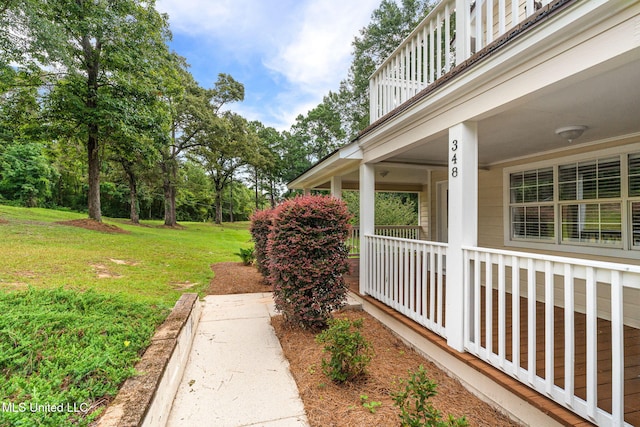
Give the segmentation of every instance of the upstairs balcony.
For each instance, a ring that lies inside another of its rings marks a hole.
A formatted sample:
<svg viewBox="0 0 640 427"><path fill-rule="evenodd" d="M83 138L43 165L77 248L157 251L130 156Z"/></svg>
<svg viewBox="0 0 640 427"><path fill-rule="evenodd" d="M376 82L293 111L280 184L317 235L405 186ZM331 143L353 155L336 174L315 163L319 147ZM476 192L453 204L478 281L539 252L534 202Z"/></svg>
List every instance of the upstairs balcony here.
<svg viewBox="0 0 640 427"><path fill-rule="evenodd" d="M550 13L573 2L572 0L442 0L378 69L374 73L370 79L370 124L375 122L428 87L448 76L452 77L469 64L471 59L481 57L483 53L487 54Z"/></svg>

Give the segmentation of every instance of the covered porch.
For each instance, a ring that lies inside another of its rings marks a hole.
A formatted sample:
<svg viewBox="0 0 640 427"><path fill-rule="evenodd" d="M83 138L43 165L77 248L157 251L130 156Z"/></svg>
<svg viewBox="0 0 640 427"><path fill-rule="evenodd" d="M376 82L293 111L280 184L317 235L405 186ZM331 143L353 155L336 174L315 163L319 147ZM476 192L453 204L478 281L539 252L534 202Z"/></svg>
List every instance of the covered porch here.
<svg viewBox="0 0 640 427"><path fill-rule="evenodd" d="M337 198L345 187L360 191L358 293L370 303L369 308L382 312L439 347L451 359L462 360L500 384L508 384L511 392L544 412L549 410L545 402L563 408L554 419L561 424L640 425L640 177L640 85L636 84L640 60L640 40L636 36L640 4L618 1L546 1L538 11L536 2L469 1L442 1L372 78L372 124L354 140L289 184L293 188L329 188ZM417 191L420 195L420 234L412 238L388 236L375 227L375 191ZM455 56L467 52L449 68L423 68L428 53L436 55L438 64L453 54L438 52L438 46L455 46ZM510 31L505 5L528 10ZM556 131L578 124L584 134L562 137ZM459 376L482 395L484 379ZM527 423L527 412L511 406L512 416ZM507 408L509 401L488 395L495 404ZM455 21L456 37L443 41ZM428 45L427 53L413 54Z"/></svg>

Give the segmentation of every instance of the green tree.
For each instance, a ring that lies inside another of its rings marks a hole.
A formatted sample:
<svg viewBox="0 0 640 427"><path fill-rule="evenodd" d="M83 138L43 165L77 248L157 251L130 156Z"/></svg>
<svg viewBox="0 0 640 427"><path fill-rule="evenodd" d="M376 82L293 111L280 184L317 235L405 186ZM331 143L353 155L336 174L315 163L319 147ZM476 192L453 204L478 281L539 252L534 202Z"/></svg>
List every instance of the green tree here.
<svg viewBox="0 0 640 427"><path fill-rule="evenodd" d="M418 225L418 195L415 193L405 193L377 192L375 199L375 225ZM342 192L343 199L347 205L349 212L353 215L352 222L357 225L359 218L359 192L346 190Z"/></svg>
<svg viewBox="0 0 640 427"><path fill-rule="evenodd" d="M235 173L245 166L254 163L258 163L257 157L261 156L259 139L254 130L243 117L231 112L226 112L213 123L207 130L198 147L194 149L190 155L193 160L202 164L212 182L215 193L215 222L219 224L222 220L222 199L224 191L230 183Z"/></svg>
<svg viewBox="0 0 640 427"><path fill-rule="evenodd" d="M280 195L281 178L281 171L285 167L282 156L283 152L283 136L275 129L271 127L266 127L260 122L254 121L249 124L257 135L259 144L260 156L253 160L250 166L252 177L252 184L254 188L254 195L255 209L258 210L264 208L264 193L268 197L271 207L275 207L276 202Z"/></svg>
<svg viewBox="0 0 640 427"><path fill-rule="evenodd" d="M100 176L102 147L110 140L110 133L116 126L123 108L118 104L129 95L129 89L122 82L136 82L139 91L146 91L150 97L157 92L156 70L165 59L167 54L168 24L166 18L155 10L155 0L48 0L37 2L22 1L14 3L32 6L21 10L27 21L23 34L29 42L25 47L28 55L41 64L55 68L55 73L47 72L46 79L55 85L55 89L51 94L50 115L60 121L69 121L85 141L88 171L88 192L87 199L89 218L101 221L100 190ZM132 110L129 114L136 114L137 110Z"/></svg>
<svg viewBox="0 0 640 427"><path fill-rule="evenodd" d="M186 63L173 79L167 79L167 86L166 101L170 109L170 139L161 149L161 163L165 204L165 225L174 227L177 223L176 208L176 200L178 176L178 171L181 156L211 141L209 138L220 123L218 115L224 105L244 99L244 86L226 74L219 74L213 89L208 90L200 87L186 70Z"/></svg>
<svg viewBox="0 0 640 427"><path fill-rule="evenodd" d="M292 127L292 132L297 136L299 141L304 141L307 159L311 162L316 162L326 156L345 143L346 134L341 126L341 120L339 112L334 108L335 104L328 101L334 96L330 93L318 106L308 112L306 116L299 115L296 119L296 123Z"/></svg>
<svg viewBox="0 0 640 427"><path fill-rule="evenodd" d="M50 200L52 186L55 179L55 170L51 167L48 159L43 152L43 145L36 142L24 142L10 145L0 160L0 169L2 173L0 180L0 195L10 200L18 200L27 207L34 207L44 205L46 201Z"/></svg>
<svg viewBox="0 0 640 427"><path fill-rule="evenodd" d="M213 203L213 196L214 192L210 180L201 164L190 161L186 161L181 169L179 191L176 198L178 220L183 221L205 221L212 216L212 212L211 207Z"/></svg>

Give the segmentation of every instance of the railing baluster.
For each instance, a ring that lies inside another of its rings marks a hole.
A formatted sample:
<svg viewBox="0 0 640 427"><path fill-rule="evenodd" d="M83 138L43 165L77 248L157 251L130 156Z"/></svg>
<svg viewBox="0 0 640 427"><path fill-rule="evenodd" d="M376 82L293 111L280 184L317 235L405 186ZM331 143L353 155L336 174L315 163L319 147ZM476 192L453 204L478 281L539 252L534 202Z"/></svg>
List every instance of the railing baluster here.
<svg viewBox="0 0 640 427"><path fill-rule="evenodd" d="M488 358L493 352L493 318L492 320L493 312L493 272L491 260L491 254L487 252L485 255L485 346Z"/></svg>
<svg viewBox="0 0 640 427"><path fill-rule="evenodd" d="M486 8L486 44L492 43L493 39L493 0L485 0Z"/></svg>
<svg viewBox="0 0 640 427"><path fill-rule="evenodd" d="M527 289L528 313L528 379L530 384L534 385L536 374L536 286L535 277L534 262L532 258L528 258L527 269L528 278Z"/></svg>
<svg viewBox="0 0 640 427"><path fill-rule="evenodd" d="M474 331L474 339L476 347L476 350L479 354L481 350L481 319L482 315L481 310L481 304L482 296L481 291L482 287L481 278L481 258L479 252L475 251L474 254L474 301L474 314L475 318Z"/></svg>
<svg viewBox="0 0 640 427"><path fill-rule="evenodd" d="M545 340L545 390L548 395L551 395L554 383L554 299L553 266L550 261L545 261L545 328L544 332Z"/></svg>
<svg viewBox="0 0 640 427"><path fill-rule="evenodd" d="M520 275L519 258L515 256L512 256L512 336L512 352L513 372L514 376L519 377L520 361Z"/></svg>
<svg viewBox="0 0 640 427"><path fill-rule="evenodd" d="M587 367L587 415L595 421L597 409L597 297L594 267L587 267L586 294L586 322L587 348L586 355L587 359L586 363Z"/></svg>
<svg viewBox="0 0 640 427"><path fill-rule="evenodd" d="M534 8L534 0L526 0L526 16L528 17L532 15L535 11Z"/></svg>
<svg viewBox="0 0 640 427"><path fill-rule="evenodd" d="M474 10L475 14L475 23L476 33L475 48L474 53L478 52L484 46L483 41L483 36L482 31L483 33L482 18L482 2L476 1L476 6Z"/></svg>
<svg viewBox="0 0 640 427"><path fill-rule="evenodd" d="M407 304L411 313L411 319L416 319L415 314L417 313L415 300L416 294L416 280L415 267L416 269L415 248L412 242L409 245L409 304Z"/></svg>
<svg viewBox="0 0 640 427"><path fill-rule="evenodd" d="M471 347L471 334L474 319L472 315L473 300L470 295L472 291L471 286L470 260L471 256L470 251L463 250L463 285L464 293L467 295L464 307L465 314L464 341L464 346Z"/></svg>
<svg viewBox="0 0 640 427"><path fill-rule="evenodd" d="M575 305L573 267L569 264L565 264L564 273L564 296L565 304L564 313L565 353L565 369L564 373L565 389L565 403L572 408L574 400L574 392L575 382L574 378L575 372L574 362L575 356L575 324L574 317Z"/></svg>
<svg viewBox="0 0 640 427"><path fill-rule="evenodd" d="M428 251L423 248L422 253L422 267L421 296L421 313L423 318L426 323L429 319L427 313L427 287L428 281L427 277L428 271L428 267L427 263L428 259L428 252L434 252L432 251Z"/></svg>
<svg viewBox="0 0 640 427"><path fill-rule="evenodd" d="M498 352L500 363L500 367L504 370L506 355L505 347L506 335L506 291L504 258L502 255L498 255L498 329Z"/></svg>
<svg viewBox="0 0 640 427"><path fill-rule="evenodd" d="M450 59L452 54L451 39L451 16L450 3L447 3L445 7L445 20L444 24L445 28L445 56L446 54L444 67L445 69L445 73L450 71L451 67L451 63Z"/></svg>
<svg viewBox="0 0 640 427"><path fill-rule="evenodd" d="M442 74L442 42L443 38L442 31L442 25L441 14L442 13L438 12L436 20L437 27L436 28L436 40L437 46L436 51L437 55L436 62L436 78L439 78Z"/></svg>
<svg viewBox="0 0 640 427"><path fill-rule="evenodd" d="M511 0L512 8L512 18L511 27L515 27L519 22L519 0Z"/></svg>
<svg viewBox="0 0 640 427"><path fill-rule="evenodd" d="M498 34L503 34L505 33L506 25L506 9L505 0L499 0L498 4L499 12L498 10L499 23Z"/></svg>
<svg viewBox="0 0 640 427"><path fill-rule="evenodd" d="M437 262L437 289L435 297L436 301L437 311L437 323L439 327L443 332L442 335L444 335L444 326L445 322L444 313L445 300L444 293L444 279L445 281L444 272L444 259L445 254L443 254L444 250L442 249L438 251Z"/></svg>
<svg viewBox="0 0 640 427"><path fill-rule="evenodd" d="M619 426L623 424L624 420L624 369L625 365L624 346L624 339L623 288L621 284L620 272L613 270L611 280L611 309L612 313L618 313L617 316L612 315L611 329L612 358L611 362L612 366L612 410L613 426Z"/></svg>
<svg viewBox="0 0 640 427"><path fill-rule="evenodd" d="M436 266L435 259L436 261L436 255L432 250L429 255L430 280L429 281L430 290L429 305L429 317L432 324L437 323L435 312L436 308L436 279L437 275Z"/></svg>

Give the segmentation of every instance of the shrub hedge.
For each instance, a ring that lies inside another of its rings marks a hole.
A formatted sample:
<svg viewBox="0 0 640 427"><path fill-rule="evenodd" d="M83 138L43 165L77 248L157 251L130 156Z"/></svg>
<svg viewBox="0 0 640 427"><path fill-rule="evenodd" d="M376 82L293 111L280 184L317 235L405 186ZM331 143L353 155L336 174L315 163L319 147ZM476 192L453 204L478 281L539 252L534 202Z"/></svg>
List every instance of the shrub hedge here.
<svg viewBox="0 0 640 427"><path fill-rule="evenodd" d="M345 243L348 236L350 215L344 202L336 198L325 196L302 196L284 202L272 211L272 219L267 245L269 280L274 285L274 297L276 308L282 312L287 322L311 329L319 329L324 327L332 312L344 305L347 289L343 276L348 270L348 249Z"/></svg>
<svg viewBox="0 0 640 427"><path fill-rule="evenodd" d="M251 218L250 232L254 243L254 254L256 265L259 271L265 278L269 278L269 273L267 247L268 237L271 228L273 209L266 209L254 213Z"/></svg>

